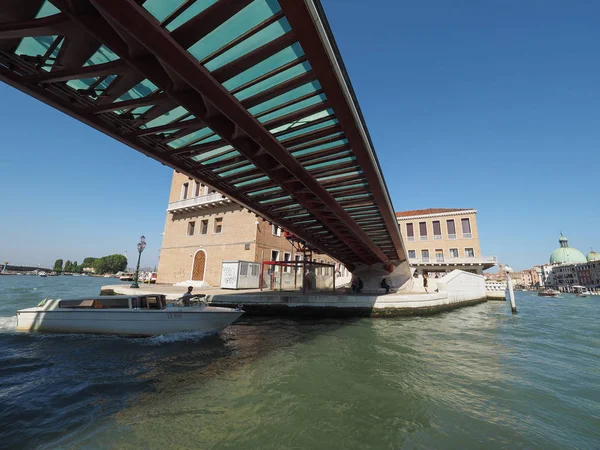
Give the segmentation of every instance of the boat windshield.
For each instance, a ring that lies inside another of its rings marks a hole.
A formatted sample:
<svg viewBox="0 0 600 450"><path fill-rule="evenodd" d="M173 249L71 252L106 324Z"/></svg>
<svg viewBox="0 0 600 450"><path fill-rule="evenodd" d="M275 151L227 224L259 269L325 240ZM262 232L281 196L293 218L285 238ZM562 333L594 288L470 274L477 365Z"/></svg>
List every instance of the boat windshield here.
<svg viewBox="0 0 600 450"><path fill-rule="evenodd" d="M61 300L59 303L59 308L76 308L99 309L129 309L129 299L125 298L103 298L101 299L92 299L70 300Z"/></svg>
<svg viewBox="0 0 600 450"><path fill-rule="evenodd" d="M142 296L132 299L132 307L135 309L150 309L161 310L166 308L166 299L164 295L149 295L145 296Z"/></svg>

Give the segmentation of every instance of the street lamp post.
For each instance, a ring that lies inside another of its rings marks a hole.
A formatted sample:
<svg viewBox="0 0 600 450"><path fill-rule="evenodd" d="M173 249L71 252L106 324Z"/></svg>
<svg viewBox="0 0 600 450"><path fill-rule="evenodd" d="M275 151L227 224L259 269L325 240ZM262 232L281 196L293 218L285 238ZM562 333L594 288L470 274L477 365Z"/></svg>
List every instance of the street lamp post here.
<svg viewBox="0 0 600 450"><path fill-rule="evenodd" d="M130 288L139 288L138 280L139 276L139 270L141 255L145 248L146 247L145 236L141 236L140 241L137 245L138 253L138 258L135 275L134 278L133 283Z"/></svg>

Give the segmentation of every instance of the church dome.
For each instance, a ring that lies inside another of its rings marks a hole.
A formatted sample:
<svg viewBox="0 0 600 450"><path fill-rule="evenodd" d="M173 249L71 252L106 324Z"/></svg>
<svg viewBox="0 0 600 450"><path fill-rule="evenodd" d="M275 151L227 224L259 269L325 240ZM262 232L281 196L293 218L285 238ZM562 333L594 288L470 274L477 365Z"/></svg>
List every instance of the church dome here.
<svg viewBox="0 0 600 450"><path fill-rule="evenodd" d="M588 261L584 255L578 249L572 248L568 246L568 240L561 232L561 236L559 240L560 247L553 251L550 257L550 264L577 263L584 263Z"/></svg>
<svg viewBox="0 0 600 450"><path fill-rule="evenodd" d="M600 260L600 254L596 252L592 249L587 255L586 258L588 262L592 261L596 261Z"/></svg>

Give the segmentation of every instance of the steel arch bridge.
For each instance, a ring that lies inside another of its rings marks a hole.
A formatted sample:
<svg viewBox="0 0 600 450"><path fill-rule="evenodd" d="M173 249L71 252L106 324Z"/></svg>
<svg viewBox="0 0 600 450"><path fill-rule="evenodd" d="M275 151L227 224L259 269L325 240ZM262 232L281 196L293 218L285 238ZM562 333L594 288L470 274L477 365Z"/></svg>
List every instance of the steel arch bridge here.
<svg viewBox="0 0 600 450"><path fill-rule="evenodd" d="M352 268L359 264L399 264L407 259L389 195L360 109L319 0L3 0L0 9L0 79L172 168L206 184Z"/></svg>

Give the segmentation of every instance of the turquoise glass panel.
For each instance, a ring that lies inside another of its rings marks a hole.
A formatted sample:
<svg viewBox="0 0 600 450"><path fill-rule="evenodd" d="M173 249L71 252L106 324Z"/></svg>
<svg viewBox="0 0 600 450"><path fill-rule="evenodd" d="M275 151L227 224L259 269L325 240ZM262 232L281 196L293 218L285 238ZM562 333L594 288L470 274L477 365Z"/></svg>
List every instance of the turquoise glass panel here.
<svg viewBox="0 0 600 450"><path fill-rule="evenodd" d="M317 139L314 139L308 142L289 147L288 148L288 149L291 153L292 152L296 151L294 149L299 147L302 146L310 145L312 143L317 143L321 138ZM330 138L334 138L337 137L339 141L340 140L344 140L344 136L343 132L336 132L324 137ZM321 144L317 144L315 145L319 145Z"/></svg>
<svg viewBox="0 0 600 450"><path fill-rule="evenodd" d="M304 150L293 152L291 153L296 157L306 155L318 151L327 149L332 148L346 144L348 142L346 139L342 139L332 142L318 145Z"/></svg>
<svg viewBox="0 0 600 450"><path fill-rule="evenodd" d="M243 172L245 172L254 168L256 167L252 164L249 164L235 169L224 172L217 174L221 177L225 177Z"/></svg>
<svg viewBox="0 0 600 450"><path fill-rule="evenodd" d="M111 50L103 45L102 45L90 58L83 66L88 66L101 64L117 60L120 58Z"/></svg>
<svg viewBox="0 0 600 450"><path fill-rule="evenodd" d="M111 75L106 77L98 84L97 88L100 89L105 90L116 77L115 75Z"/></svg>
<svg viewBox="0 0 600 450"><path fill-rule="evenodd" d="M209 151L200 155L195 156L191 158L193 160L197 162L199 162L218 156L230 151L233 148L230 146L226 146L213 150Z"/></svg>
<svg viewBox="0 0 600 450"><path fill-rule="evenodd" d="M241 187L248 186L265 181L269 179L267 176L262 176L255 179L249 180L239 183L234 184L234 187Z"/></svg>
<svg viewBox="0 0 600 450"><path fill-rule="evenodd" d="M327 117L327 116L333 116L333 113L331 109L320 111L310 116L301 119L269 130L272 133L276 133L283 132L289 130L293 130L293 128L302 125L308 124L313 121ZM314 127L308 127L295 133L291 132L286 134L279 137L281 139L286 139L294 136L303 134L307 132L306 129L318 129L324 125L317 125ZM337 123L337 120L333 117L332 117L332 121L325 121L325 123Z"/></svg>
<svg viewBox="0 0 600 450"><path fill-rule="evenodd" d="M19 45L15 51L15 54L19 55L38 56L43 56L56 38L58 36L37 36L35 37L26 37L22 39Z"/></svg>
<svg viewBox="0 0 600 450"><path fill-rule="evenodd" d="M85 78L83 79L69 80L66 84L72 88L75 89L86 89L88 88L97 81L97 78Z"/></svg>
<svg viewBox="0 0 600 450"><path fill-rule="evenodd" d="M172 110L152 120L147 123L142 127L149 129L157 126L161 126L169 123L189 113L186 109L180 106L178 106Z"/></svg>
<svg viewBox="0 0 600 450"><path fill-rule="evenodd" d="M167 144L172 148L178 148L203 138L204 137L208 136L214 132L209 128L207 127L200 130L196 131L172 141ZM217 137L214 139L218 139L218 135Z"/></svg>
<svg viewBox="0 0 600 450"><path fill-rule="evenodd" d="M308 217L311 215L307 213L303 213L305 214L288 215L285 216L286 219L300 218L304 217Z"/></svg>
<svg viewBox="0 0 600 450"><path fill-rule="evenodd" d="M308 220L303 220L293 222L296 224L315 223L316 221L316 219L306 219Z"/></svg>
<svg viewBox="0 0 600 450"><path fill-rule="evenodd" d="M353 157L348 157L344 158L341 158L336 160L319 163L306 166L304 167L308 170L323 168L348 162L354 161L356 159Z"/></svg>
<svg viewBox="0 0 600 450"><path fill-rule="evenodd" d="M197 0L180 15L175 19L167 25L166 30L172 31L191 19L206 9L210 6L217 2L217 0ZM157 0L162 1L164 0Z"/></svg>
<svg viewBox="0 0 600 450"><path fill-rule="evenodd" d="M38 14L34 17L37 18L42 18L46 17L60 13L60 10L53 5L47 0L46 0L38 12Z"/></svg>
<svg viewBox="0 0 600 450"><path fill-rule="evenodd" d="M267 193L273 192L277 192L282 191L282 188L278 186L270 188L269 188L249 193L248 194L250 197Z"/></svg>
<svg viewBox="0 0 600 450"><path fill-rule="evenodd" d="M359 183L355 184L349 185L344 186L329 188L326 190L330 192L342 191L348 189L350 189L368 187L368 183Z"/></svg>
<svg viewBox="0 0 600 450"><path fill-rule="evenodd" d="M148 11L160 22L161 22L168 16L178 8L186 0L147 0L143 3L143 7Z"/></svg>
<svg viewBox="0 0 600 450"><path fill-rule="evenodd" d="M211 164L216 163L223 160L234 157L238 156L241 154L236 150L225 153L225 154L222 155L203 162L202 164Z"/></svg>
<svg viewBox="0 0 600 450"><path fill-rule="evenodd" d="M310 94L320 89L321 87L319 81L311 82L289 91L270 100L264 102L251 108L248 110L251 114L256 115L261 113L267 110L296 99L305 95Z"/></svg>
<svg viewBox="0 0 600 450"><path fill-rule="evenodd" d="M259 120L262 123L284 116L286 114L294 112L302 109L319 103L325 100L326 96L322 94L304 100L289 106L285 107L273 112L260 117Z"/></svg>
<svg viewBox="0 0 600 450"><path fill-rule="evenodd" d="M235 94L235 96L239 101L267 90L281 83L289 80L297 76L302 75L310 71L311 67L307 61L293 66L278 74L272 76L266 79Z"/></svg>
<svg viewBox="0 0 600 450"><path fill-rule="evenodd" d="M142 106L144 107L139 107L132 110L131 114L138 117L142 115L150 109L153 107L151 106ZM123 110L119 110L113 111L117 114L122 114L129 110L127 109L121 109ZM174 129L178 129L177 125L174 125Z"/></svg>
<svg viewBox="0 0 600 450"><path fill-rule="evenodd" d="M141 82L117 99L117 102L122 101L136 99L145 97L157 91L158 87L151 82L152 81L146 79Z"/></svg>
<svg viewBox="0 0 600 450"><path fill-rule="evenodd" d="M297 131L291 131L276 137L279 141L286 140L290 138L298 136L326 127L333 125L338 123L337 119L333 119L314 125L307 127ZM277 129L269 130L273 133L276 133L276 130L281 131L288 129L292 130L298 126L306 123L306 119L301 123L296 122L289 124L287 124L283 127L288 127L286 128L278 127Z"/></svg>
<svg viewBox="0 0 600 450"><path fill-rule="evenodd" d="M289 200L293 198L290 196L284 196L282 197L278 197L278 198L261 201L258 203L262 205L274 203L278 202L282 200Z"/></svg>
<svg viewBox="0 0 600 450"><path fill-rule="evenodd" d="M255 0L243 9L193 45L188 49L191 54L200 61L257 25L280 10L277 0ZM229 50L217 58L213 61L220 61L216 66L216 68L236 58L234 50L234 49ZM244 44L245 40L235 47L241 46L238 52L238 57L246 53L261 45L259 44L252 46L252 41L248 44ZM212 69L207 65L207 70L214 70L216 64L213 64ZM248 40L255 38L255 35Z"/></svg>
<svg viewBox="0 0 600 450"><path fill-rule="evenodd" d="M357 170L353 169L343 175L338 174L329 176L319 177L318 176L317 181L322 182L320 181L325 181L343 176L354 175L352 174L360 175L363 173L362 170Z"/></svg>
<svg viewBox="0 0 600 450"><path fill-rule="evenodd" d="M334 198L338 201L350 200L353 199L364 198L368 198L372 196L372 194L370 193L366 193L362 194L357 194L350 196L346 196L336 197Z"/></svg>
<svg viewBox="0 0 600 450"><path fill-rule="evenodd" d="M291 30L291 28L287 20L283 18L249 37L238 44L221 55L207 62L204 67L210 71L213 71L242 56L281 36Z"/></svg>
<svg viewBox="0 0 600 450"><path fill-rule="evenodd" d="M264 60L227 81L223 83L223 86L230 91L236 88L286 64L304 55L304 53L301 47L297 42L272 56ZM263 89L260 89L246 96L254 95L253 93L259 92ZM305 69L304 72L309 69Z"/></svg>

